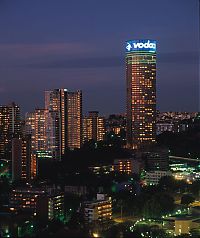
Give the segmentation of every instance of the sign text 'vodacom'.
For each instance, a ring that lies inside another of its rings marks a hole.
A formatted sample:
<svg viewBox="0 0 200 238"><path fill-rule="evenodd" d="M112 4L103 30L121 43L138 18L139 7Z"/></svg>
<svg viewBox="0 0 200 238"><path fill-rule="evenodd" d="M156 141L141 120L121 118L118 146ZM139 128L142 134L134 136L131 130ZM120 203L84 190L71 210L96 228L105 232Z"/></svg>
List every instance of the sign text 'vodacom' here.
<svg viewBox="0 0 200 238"><path fill-rule="evenodd" d="M131 40L126 42L126 52L142 51L155 52L156 52L156 41L154 40Z"/></svg>

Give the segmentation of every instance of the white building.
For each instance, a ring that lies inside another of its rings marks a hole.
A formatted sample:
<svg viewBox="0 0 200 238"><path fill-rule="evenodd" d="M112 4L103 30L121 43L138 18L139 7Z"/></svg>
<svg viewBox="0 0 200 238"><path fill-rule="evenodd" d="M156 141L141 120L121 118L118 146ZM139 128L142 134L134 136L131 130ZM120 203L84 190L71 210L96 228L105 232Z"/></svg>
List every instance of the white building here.
<svg viewBox="0 0 200 238"><path fill-rule="evenodd" d="M163 177L167 176L171 176L173 174L169 171L149 171L145 173L147 174L146 175L145 180L147 185L156 185L158 184L160 179Z"/></svg>
<svg viewBox="0 0 200 238"><path fill-rule="evenodd" d="M111 197L108 197L104 194L97 194L97 199L94 201L89 201L84 203L84 215L85 223L88 224L95 222L96 222L104 223L110 221L112 218L112 202Z"/></svg>

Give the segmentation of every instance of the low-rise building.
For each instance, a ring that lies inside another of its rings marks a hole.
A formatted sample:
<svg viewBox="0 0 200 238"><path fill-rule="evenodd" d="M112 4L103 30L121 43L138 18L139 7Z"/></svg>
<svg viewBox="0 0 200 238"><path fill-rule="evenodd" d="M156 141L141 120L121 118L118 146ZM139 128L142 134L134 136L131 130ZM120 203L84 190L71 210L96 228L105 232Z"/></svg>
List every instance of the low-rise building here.
<svg viewBox="0 0 200 238"><path fill-rule="evenodd" d="M153 149L143 153L143 158L145 161L145 169L148 171L156 171L154 170L163 171L169 171L169 152L167 148L161 148L157 147L153 148Z"/></svg>
<svg viewBox="0 0 200 238"><path fill-rule="evenodd" d="M88 201L84 203L84 219L86 224L89 224L97 222L98 223L103 224L108 222L111 221L112 217L112 201L111 197L108 197L104 194L97 194L97 199L94 201Z"/></svg>
<svg viewBox="0 0 200 238"><path fill-rule="evenodd" d="M12 211L16 211L26 213L28 213L35 216L40 220L49 220L56 219L63 220L64 218L64 193L57 191L50 193L45 189L40 188L24 187L23 188L19 188L13 189L10 195L10 210Z"/></svg>
<svg viewBox="0 0 200 238"><path fill-rule="evenodd" d="M108 174L112 172L113 170L114 172L114 166L112 165L100 165L98 166L93 166L89 167L89 171L90 170L95 174L103 174L101 173L105 174Z"/></svg>
<svg viewBox="0 0 200 238"><path fill-rule="evenodd" d="M158 135L162 133L167 131L168 132L174 132L175 130L175 128L174 123L170 122L157 122L156 127L156 134Z"/></svg>
<svg viewBox="0 0 200 238"><path fill-rule="evenodd" d="M185 234L190 234L190 231L193 229L198 228L199 230L200 226L200 219L198 218L194 219L196 218L188 217L179 217L181 218L176 218L175 221L175 235L177 236Z"/></svg>
<svg viewBox="0 0 200 238"><path fill-rule="evenodd" d="M65 193L68 193L73 194L79 196L83 196L88 194L88 190L86 186L81 186L69 185L65 185L64 188Z"/></svg>
<svg viewBox="0 0 200 238"><path fill-rule="evenodd" d="M162 171L156 170L158 171L150 171L146 172L145 181L147 185L157 185L162 177L169 176L170 176L173 174L169 171Z"/></svg>
<svg viewBox="0 0 200 238"><path fill-rule="evenodd" d="M54 194L46 195L38 197L36 205L36 215L39 221L40 220L58 220L62 221L65 219L64 210L64 193L56 193Z"/></svg>
<svg viewBox="0 0 200 238"><path fill-rule="evenodd" d="M142 161L140 160L135 159L131 158L127 158L129 159L115 159L114 162L114 170L119 172L122 173L131 174L136 173L134 174L139 174L142 169L143 165L142 167Z"/></svg>
<svg viewBox="0 0 200 238"><path fill-rule="evenodd" d="M29 212L34 214L36 209L36 204L38 196L41 196L45 194L45 190L43 189L31 188L24 187L26 188L16 188L11 191L10 195L10 199L9 201L10 205L10 209L11 211L15 211L20 210L20 211Z"/></svg>

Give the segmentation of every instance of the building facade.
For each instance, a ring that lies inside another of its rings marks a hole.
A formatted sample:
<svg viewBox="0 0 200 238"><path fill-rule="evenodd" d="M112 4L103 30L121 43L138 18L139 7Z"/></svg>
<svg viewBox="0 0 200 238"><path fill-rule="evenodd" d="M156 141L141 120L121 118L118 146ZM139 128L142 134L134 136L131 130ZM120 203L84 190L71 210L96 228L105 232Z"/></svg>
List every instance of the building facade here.
<svg viewBox="0 0 200 238"><path fill-rule="evenodd" d="M143 145L150 144L155 142L156 132L156 41L150 40L132 40L126 42L126 76L127 98L127 147L131 149L136 149Z"/></svg>
<svg viewBox="0 0 200 238"><path fill-rule="evenodd" d="M111 197L108 197L103 194L97 194L97 198L96 201L89 201L84 203L84 217L85 223L89 225L90 224L98 223L99 224L104 224L112 220L112 202Z"/></svg>
<svg viewBox="0 0 200 238"><path fill-rule="evenodd" d="M162 148L157 147L153 148L151 148L153 149L146 152L143 152L143 153L142 157L145 162L145 169L148 171L153 171L157 170L164 171L168 171L170 170L169 163L169 150L166 148Z"/></svg>
<svg viewBox="0 0 200 238"><path fill-rule="evenodd" d="M60 158L59 129L59 117L57 112L46 110L48 109L35 109L35 111L30 113L26 114L25 124L25 128L26 134L30 134L32 139L31 144L32 150L36 153L38 157L43 157Z"/></svg>
<svg viewBox="0 0 200 238"><path fill-rule="evenodd" d="M64 210L64 193L57 191L52 193L47 191L45 188L36 188L29 186L31 187L21 187L13 189L10 194L9 204L11 212L12 211L16 211L25 212L31 214L35 216L40 220L52 220L54 219L62 221L65 219Z"/></svg>
<svg viewBox="0 0 200 238"><path fill-rule="evenodd" d="M0 158L2 159L6 159L11 160L12 158L12 152L11 154L12 148L12 138L17 137L21 134L21 123L20 110L19 106L14 103L12 103L12 104L4 106L0 106L0 136Z"/></svg>
<svg viewBox="0 0 200 238"><path fill-rule="evenodd" d="M145 179L146 185L158 185L159 182L161 178L166 176L170 176L172 175L171 171L162 171L156 170L154 171L150 171L146 172Z"/></svg>
<svg viewBox="0 0 200 238"><path fill-rule="evenodd" d="M15 211L20 210L20 211L29 212L35 215L36 215L36 203L39 196L41 196L45 195L46 191L43 189L31 188L25 188L21 187L23 188L17 188L12 190L10 194L9 205L10 203L10 209L11 211Z"/></svg>
<svg viewBox="0 0 200 238"><path fill-rule="evenodd" d="M119 172L121 173L132 174L133 172L134 163L133 159L115 159L114 162L114 170Z"/></svg>
<svg viewBox="0 0 200 238"><path fill-rule="evenodd" d="M90 111L88 116L84 117L83 120L83 143L90 140L99 141L103 141L105 138L105 118L98 115L98 111Z"/></svg>
<svg viewBox="0 0 200 238"><path fill-rule="evenodd" d="M64 193L57 193L53 194L46 194L38 197L36 204L36 215L38 220L45 220L43 221L52 220L58 220L63 221L65 220L64 205Z"/></svg>
<svg viewBox="0 0 200 238"><path fill-rule="evenodd" d="M67 92L67 148L72 149L80 148L82 143L82 93L81 91L78 91L74 92Z"/></svg>
<svg viewBox="0 0 200 238"><path fill-rule="evenodd" d="M128 158L124 158L120 159L115 159L114 162L114 171L117 171L121 173L132 174L140 174L141 171L143 167L143 165L142 161L138 159Z"/></svg>
<svg viewBox="0 0 200 238"><path fill-rule="evenodd" d="M82 143L82 93L80 90L73 92L71 92L66 89L53 89L55 90L45 91L45 109L51 111L58 113L59 127L58 138L59 136L60 155L64 155L66 148L71 149L80 148Z"/></svg>
<svg viewBox="0 0 200 238"><path fill-rule="evenodd" d="M38 167L36 155L32 153L31 142L31 135L27 135L20 138L13 138L12 141L12 179L13 181L20 180L29 180L34 179L37 175L37 169Z"/></svg>

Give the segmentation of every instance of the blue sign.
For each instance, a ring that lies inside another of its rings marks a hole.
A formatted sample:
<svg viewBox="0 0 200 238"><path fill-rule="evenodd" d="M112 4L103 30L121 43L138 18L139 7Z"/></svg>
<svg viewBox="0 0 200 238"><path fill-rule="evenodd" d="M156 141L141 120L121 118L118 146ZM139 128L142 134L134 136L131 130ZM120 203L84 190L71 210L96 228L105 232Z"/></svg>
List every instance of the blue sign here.
<svg viewBox="0 0 200 238"><path fill-rule="evenodd" d="M156 52L156 41L154 40L131 40L126 42L126 53L128 53L136 51L143 51L152 52Z"/></svg>

